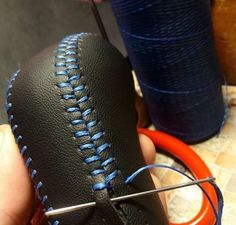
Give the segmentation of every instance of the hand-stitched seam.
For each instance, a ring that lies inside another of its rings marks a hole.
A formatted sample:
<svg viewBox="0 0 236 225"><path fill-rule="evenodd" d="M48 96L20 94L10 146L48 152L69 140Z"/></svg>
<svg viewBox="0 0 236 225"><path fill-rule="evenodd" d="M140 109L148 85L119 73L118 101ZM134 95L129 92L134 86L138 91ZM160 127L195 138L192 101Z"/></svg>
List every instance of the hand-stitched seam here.
<svg viewBox="0 0 236 225"><path fill-rule="evenodd" d="M74 132L74 138L79 139L85 137L89 138L89 143L86 143L79 146L81 152L95 149L94 155L84 158L84 162L89 165L95 162L100 162L100 168L91 171L90 174L93 177L98 176L96 175L104 174L105 177L103 182L96 183L91 187L95 191L112 188L111 185L111 181L115 179L118 174L118 170L116 168L112 173L107 174L106 166L110 164L114 163L115 159L111 154L108 158L102 161L101 153L108 150L110 147L110 143L104 142L98 146L95 141L101 140L103 135L103 131L101 130L94 134L91 134L91 128L97 126L97 120L93 119L88 119L89 115L93 113L94 109L90 107L84 110L81 110L81 104L88 102L90 99L89 95L84 91L86 84L84 83L76 86L72 83L75 81L79 81L81 78L81 73L80 69L79 59L77 58L79 54L78 50L83 41L86 36L91 34L82 33L69 36L63 39L59 44L56 50L55 63L55 76L58 77L62 76L67 78L67 80L63 82L58 83L57 87L61 89L69 87L72 88L73 91L69 93L65 93L61 96L63 100L75 100L76 104L65 109L67 113L73 113L80 112L81 114L80 118L75 119L70 122L72 126L76 129L76 125L82 124L86 125L84 130L79 130ZM76 92L80 92L83 96L78 98Z"/></svg>
<svg viewBox="0 0 236 225"><path fill-rule="evenodd" d="M10 112L13 106L11 99L12 94L13 84L15 80L20 73L19 69L12 77L9 82L9 83L6 95L6 109L8 116L8 122L10 123L12 131L16 139L16 141L20 149L21 154L23 158L29 150L27 146L23 144L24 140L23 136L21 135L17 135L18 124L17 126L17 124L13 122L14 118L14 115ZM33 168L32 163L33 163L33 159L29 156L25 159L25 164L30 174L32 180L33 180L36 191L40 200L44 206L45 207L48 200L48 196L46 195L42 195L41 191L43 187L44 186L42 181L36 181L37 175L38 174L37 170ZM59 225L59 221L57 220L52 222L49 222L50 225ZM47 211L54 210L52 209L54 208L50 207L46 209ZM24 147L20 147L20 145L22 146Z"/></svg>

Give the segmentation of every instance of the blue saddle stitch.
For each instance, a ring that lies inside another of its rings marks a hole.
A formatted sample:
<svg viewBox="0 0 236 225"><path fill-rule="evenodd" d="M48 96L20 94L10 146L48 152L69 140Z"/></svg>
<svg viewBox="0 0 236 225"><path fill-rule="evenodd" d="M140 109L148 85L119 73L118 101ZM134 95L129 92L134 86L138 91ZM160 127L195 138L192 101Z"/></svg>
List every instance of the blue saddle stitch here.
<svg viewBox="0 0 236 225"><path fill-rule="evenodd" d="M13 123L14 115L9 111L12 109L13 105L11 102L11 100L13 84L16 78L20 73L20 70L19 70L14 74L13 75L11 79L10 79L6 95L7 96L6 101L6 109L8 116L8 122L10 123L11 127L16 139L17 144L19 144L21 141L23 144L23 136L21 135L16 136L16 132L18 128L18 125ZM45 208L46 203L48 200L48 196L46 195L41 196L41 191L39 191L43 188L43 184L42 181L40 181L36 182L35 180L37 176L37 170L32 168L31 167L33 160L30 156L26 158L25 163L25 164L29 171L30 171L31 168L31 173L30 175L34 183L34 185L38 195L38 197L41 201ZM24 145L20 150L21 155L24 156L28 151L28 150L27 146ZM49 222L49 224L54 225L59 225L59 221L57 220L52 222ZM49 209L51 210L54 208L50 207L47 210L46 208L47 212Z"/></svg>
<svg viewBox="0 0 236 225"><path fill-rule="evenodd" d="M86 93L82 94L85 88L85 84L80 84L79 86L75 86L74 81L79 81L81 78L81 74L77 72L80 70L80 66L78 56L78 45L82 42L84 37L85 37L91 34L82 33L69 36L63 39L58 45L56 50L56 54L55 58L57 62L55 64L56 71L55 72L55 76L67 76L68 80L57 84L57 88L64 88L71 87L74 92L65 94L61 97L65 100L73 99L76 100L76 105L65 109L67 113L72 113L81 112L81 116L77 119L72 120L70 123L74 126L84 124L87 129L74 132L74 137L78 139L82 138L85 136L89 138L89 143L82 144L78 146L83 153L83 151L95 149L94 155L91 156L84 159L85 164L89 164L100 161L100 167L90 172L91 176L96 176L100 174L107 174L106 167L114 161L114 157L110 156L106 160L102 161L101 157L101 153L109 149L111 145L108 143L103 143L98 146L94 143L101 139L104 134L102 130L92 135L90 129L98 124L98 121L93 119L89 120L88 116L93 112L93 108L88 108L82 111L80 105L89 101L89 97ZM118 175L118 169L109 174L104 176L104 182L94 184L92 187L94 191L103 190L101 189L111 188L110 182ZM82 97L78 98L75 92L81 92Z"/></svg>

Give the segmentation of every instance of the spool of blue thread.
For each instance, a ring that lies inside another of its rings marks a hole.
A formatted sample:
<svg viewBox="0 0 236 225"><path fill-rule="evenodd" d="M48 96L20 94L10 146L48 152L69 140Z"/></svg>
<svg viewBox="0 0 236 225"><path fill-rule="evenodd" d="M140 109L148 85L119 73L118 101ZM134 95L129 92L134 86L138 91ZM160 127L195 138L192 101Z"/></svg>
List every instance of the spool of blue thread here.
<svg viewBox="0 0 236 225"><path fill-rule="evenodd" d="M210 9L210 2L206 0L135 0L111 0L112 7L115 15L132 64L136 73L153 122L157 129L167 132L189 143L195 143L207 139L220 130L223 123L225 111L221 88L220 72L214 46Z"/></svg>

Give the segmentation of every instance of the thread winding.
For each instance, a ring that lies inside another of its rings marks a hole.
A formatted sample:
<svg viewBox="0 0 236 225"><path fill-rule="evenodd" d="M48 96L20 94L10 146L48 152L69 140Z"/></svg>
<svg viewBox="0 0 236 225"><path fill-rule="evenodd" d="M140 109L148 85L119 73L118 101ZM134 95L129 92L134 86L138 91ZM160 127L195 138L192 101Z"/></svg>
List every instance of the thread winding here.
<svg viewBox="0 0 236 225"><path fill-rule="evenodd" d="M212 28L209 1L201 0L158 0L154 1L142 0L133 1L111 0L112 7L115 15L124 41L127 48L130 60L135 70L154 125L159 129L172 134L183 140L193 143L207 138L217 132L221 127L224 116L224 106L221 89L220 72L215 52L213 40Z"/></svg>

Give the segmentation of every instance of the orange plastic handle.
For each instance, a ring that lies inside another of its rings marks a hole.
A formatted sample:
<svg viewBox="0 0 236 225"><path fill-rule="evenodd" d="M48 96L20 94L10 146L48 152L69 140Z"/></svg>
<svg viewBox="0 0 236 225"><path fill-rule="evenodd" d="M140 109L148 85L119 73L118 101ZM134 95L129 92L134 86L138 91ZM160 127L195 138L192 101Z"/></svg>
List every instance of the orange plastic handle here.
<svg viewBox="0 0 236 225"><path fill-rule="evenodd" d="M153 131L145 129L138 129L138 132L146 135L152 140L156 147L160 148L181 161L189 170L196 179L202 179L213 175L202 159L187 145L183 142L174 137L162 132L158 131ZM209 225L214 225L216 221L215 215L211 206L208 200L204 194L203 199L202 205L200 210L194 218L187 222L181 223L181 225ZM208 194L212 201L216 209L218 209L217 196L213 187L213 186L208 183L200 184L205 190ZM170 223L170 225L180 225L175 223Z"/></svg>

